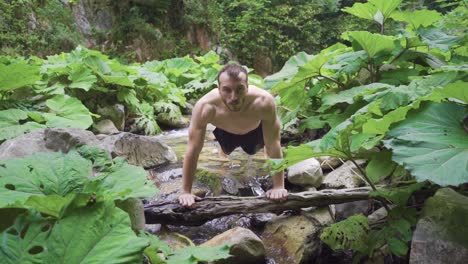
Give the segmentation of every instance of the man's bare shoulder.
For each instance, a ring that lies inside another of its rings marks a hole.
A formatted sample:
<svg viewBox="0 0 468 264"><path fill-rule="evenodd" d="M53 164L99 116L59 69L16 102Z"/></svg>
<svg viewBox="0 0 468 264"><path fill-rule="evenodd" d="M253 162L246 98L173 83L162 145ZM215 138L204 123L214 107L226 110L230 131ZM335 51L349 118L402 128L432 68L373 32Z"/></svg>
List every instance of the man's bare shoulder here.
<svg viewBox="0 0 468 264"><path fill-rule="evenodd" d="M267 91L252 85L250 85L249 88L249 93L251 93L254 98L253 103L253 105L255 109L263 112L264 111L268 112L273 110L275 107L275 101L273 96Z"/></svg>
<svg viewBox="0 0 468 264"><path fill-rule="evenodd" d="M194 107L193 111L192 112L192 118L197 118L201 119L200 121L210 122L210 121L215 113L215 105L219 99L219 97L218 92L214 89L213 89L198 100Z"/></svg>

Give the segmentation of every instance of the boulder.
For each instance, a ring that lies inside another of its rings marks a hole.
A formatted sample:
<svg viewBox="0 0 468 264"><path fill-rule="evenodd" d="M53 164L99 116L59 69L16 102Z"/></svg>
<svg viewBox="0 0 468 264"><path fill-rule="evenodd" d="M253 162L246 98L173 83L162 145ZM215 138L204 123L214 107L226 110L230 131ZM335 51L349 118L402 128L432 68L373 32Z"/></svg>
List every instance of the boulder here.
<svg viewBox="0 0 468 264"><path fill-rule="evenodd" d="M418 222L412 238L410 257L409 263L413 264L432 263L436 264L449 263L465 263L468 258L468 230L466 227L466 222L468 218L468 197L460 194L449 188L444 188L437 191L435 195L427 200L423 210L422 217Z"/></svg>
<svg viewBox="0 0 468 264"><path fill-rule="evenodd" d="M37 130L30 133L26 134L7 140L0 145L0 160L4 160L13 158L17 158L39 152L53 152L53 151L45 147L44 136L44 129L40 129L42 130Z"/></svg>
<svg viewBox="0 0 468 264"><path fill-rule="evenodd" d="M287 177L289 182L299 185L304 186L310 187L311 186L315 187L319 187L323 180L323 173L319 162L314 157L309 159L305 160L294 165L289 168L288 175Z"/></svg>
<svg viewBox="0 0 468 264"><path fill-rule="evenodd" d="M309 263L314 263L315 258L320 254L321 246L319 235L323 227L332 223L333 220L327 207L316 209L309 209L296 216L289 216L282 215L267 223L261 237L265 245L267 257L274 259L275 263L286 263L290 264Z"/></svg>
<svg viewBox="0 0 468 264"><path fill-rule="evenodd" d="M128 163L138 166L152 167L170 162L176 162L177 158L173 150L164 143L155 137L147 136L142 136L124 132L116 135L96 137L92 132L86 130L75 128L48 128L35 131L6 141L0 145L0 159L6 159L24 156L39 152L51 152L58 151L67 152L72 148L78 145L88 145L97 147L105 150L114 157L118 156L127 159Z"/></svg>
<svg viewBox="0 0 468 264"><path fill-rule="evenodd" d="M98 134L106 134L106 135L119 133L119 131L111 120L107 119L105 119L98 122L98 123L94 125L94 127L96 130Z"/></svg>
<svg viewBox="0 0 468 264"><path fill-rule="evenodd" d="M265 258L265 248L260 238L248 229L240 227L236 227L214 237L201 245L206 246L217 246L225 244L231 245L230 251L231 257L227 259L220 260L213 262L219 264L224 263L222 264L251 263L253 264L258 263L263 263Z"/></svg>
<svg viewBox="0 0 468 264"><path fill-rule="evenodd" d="M166 113L161 113L156 116L156 121L160 124L173 128L184 128L189 126L189 119L183 116L180 116L176 118L170 118L168 114Z"/></svg>
<svg viewBox="0 0 468 264"><path fill-rule="evenodd" d="M177 157L173 150L168 146L157 138L150 136L142 136L126 132L124 132L106 137L99 143L99 146L110 153L114 157L116 156L123 157L127 160L129 164L150 168L170 162L177 162Z"/></svg>
<svg viewBox="0 0 468 264"><path fill-rule="evenodd" d="M345 162L340 159L341 158L330 156L319 156L321 157L317 157L317 159L320 163L322 170L327 171L333 170L337 168Z"/></svg>
<svg viewBox="0 0 468 264"><path fill-rule="evenodd" d="M110 119L119 131L123 131L125 126L125 108L123 105L119 104L114 104L116 105L110 105L98 108L97 113L102 116L100 117L103 119Z"/></svg>
<svg viewBox="0 0 468 264"><path fill-rule="evenodd" d="M323 184L328 188L332 188L336 189L341 188L354 188L362 186L365 183L361 174L354 164L350 161L348 161L333 171L326 175ZM355 162L359 165L365 164L365 160L358 160Z"/></svg>
<svg viewBox="0 0 468 264"><path fill-rule="evenodd" d="M73 147L82 144L93 145L97 145L99 142L92 132L76 128L48 128L44 129L38 130L8 140L0 145L0 160L5 159L21 157L39 152L54 152L58 151L67 152Z"/></svg>

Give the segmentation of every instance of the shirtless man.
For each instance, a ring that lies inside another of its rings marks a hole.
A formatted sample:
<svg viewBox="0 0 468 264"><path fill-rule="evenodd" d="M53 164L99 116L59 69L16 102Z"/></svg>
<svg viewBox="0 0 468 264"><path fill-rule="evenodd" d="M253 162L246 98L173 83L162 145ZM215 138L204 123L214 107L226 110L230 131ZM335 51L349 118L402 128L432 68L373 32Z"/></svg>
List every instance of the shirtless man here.
<svg viewBox="0 0 468 264"><path fill-rule="evenodd" d="M248 84L248 73L243 67L237 64L228 64L218 73L218 88L214 89L201 98L193 108L189 131L188 145L183 164L182 193L179 197L179 203L190 208L200 198L192 194L191 190L199 155L203 146L207 124L211 122L216 128L213 132L225 154L230 154L236 147L240 147L251 156L264 146L267 156L271 158L282 158L280 142L280 125L277 115L273 96L264 90ZM287 191L284 187L284 179L283 170L273 175L273 188L266 193L266 198L282 201L287 198Z"/></svg>

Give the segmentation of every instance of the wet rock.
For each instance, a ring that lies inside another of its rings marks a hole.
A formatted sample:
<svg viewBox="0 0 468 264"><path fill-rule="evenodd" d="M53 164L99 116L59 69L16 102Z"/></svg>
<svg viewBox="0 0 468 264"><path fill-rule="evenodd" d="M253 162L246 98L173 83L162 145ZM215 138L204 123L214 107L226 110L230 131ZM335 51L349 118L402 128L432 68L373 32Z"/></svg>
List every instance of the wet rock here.
<svg viewBox="0 0 468 264"><path fill-rule="evenodd" d="M113 122L115 126L119 131L123 131L125 126L125 108L123 105L119 104L114 104L116 105L110 105L98 108L97 113L102 116L100 117L103 119L109 119Z"/></svg>
<svg viewBox="0 0 468 264"><path fill-rule="evenodd" d="M265 254L265 248L260 238L248 229L240 227L236 227L214 237L201 245L208 246L217 246L225 244L231 245L230 251L231 257L227 259L214 262L218 264L239 263L252 263L252 264L264 262Z"/></svg>
<svg viewBox="0 0 468 264"><path fill-rule="evenodd" d="M129 164L146 167L149 168L171 162L177 162L177 157L173 150L161 141L154 137L148 136L143 136L132 134L133 133L122 132L122 133L104 138L99 145L113 156L117 156L126 158Z"/></svg>
<svg viewBox="0 0 468 264"><path fill-rule="evenodd" d="M167 243L171 248L175 250L194 245L194 244L191 239L181 234L174 232L169 231L167 228L164 227L163 226L158 234L158 237L163 241Z"/></svg>
<svg viewBox="0 0 468 264"><path fill-rule="evenodd" d="M280 216L268 223L267 224L261 236L265 244L267 256L275 260L276 263L288 263L292 264L305 263L313 263L313 260L320 254L321 246L319 235L323 227L332 223L333 220L329 212L328 208L324 207L310 212L305 212L301 215L293 216Z"/></svg>
<svg viewBox="0 0 468 264"><path fill-rule="evenodd" d="M444 188L437 191L435 195L427 200L423 210L422 218L418 222L415 230L413 234L409 264L435 263L465 263L468 258L468 230L466 227L466 222L468 218L468 197L462 195L449 188Z"/></svg>
<svg viewBox="0 0 468 264"><path fill-rule="evenodd" d="M337 168L344 163L341 159L337 157L327 156L319 156L321 157L317 157L317 159L320 163L322 170L327 171L333 170Z"/></svg>
<svg viewBox="0 0 468 264"><path fill-rule="evenodd" d="M335 218L339 221L346 218L359 213L366 215L369 207L369 201L367 200L363 200L361 201L357 201L339 204L335 204Z"/></svg>
<svg viewBox="0 0 468 264"><path fill-rule="evenodd" d="M289 168L287 179L291 183L303 186L308 186L319 187L323 180L323 173L319 162L314 157L309 159L305 160L294 165Z"/></svg>
<svg viewBox="0 0 468 264"><path fill-rule="evenodd" d="M105 119L98 122L98 123L94 125L94 127L96 130L98 134L107 134L107 135L119 133L119 131L111 120L107 119Z"/></svg>
<svg viewBox="0 0 468 264"><path fill-rule="evenodd" d="M356 167L351 161L347 161L347 162L325 176L323 183L327 188L354 188L365 185L364 184L363 176L362 176L359 171ZM361 165L365 164L365 160L357 160L356 163L361 166Z"/></svg>

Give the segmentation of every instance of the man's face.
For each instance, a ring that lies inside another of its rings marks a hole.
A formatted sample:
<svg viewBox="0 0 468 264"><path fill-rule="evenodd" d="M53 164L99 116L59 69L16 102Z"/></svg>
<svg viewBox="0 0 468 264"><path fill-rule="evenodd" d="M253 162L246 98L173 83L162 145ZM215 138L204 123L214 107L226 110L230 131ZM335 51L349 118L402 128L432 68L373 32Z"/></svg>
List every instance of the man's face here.
<svg viewBox="0 0 468 264"><path fill-rule="evenodd" d="M246 73L240 72L237 78L231 77L224 71L219 77L219 90L220 96L227 108L231 111L237 112L241 110L245 102L245 98L248 89L247 78Z"/></svg>

